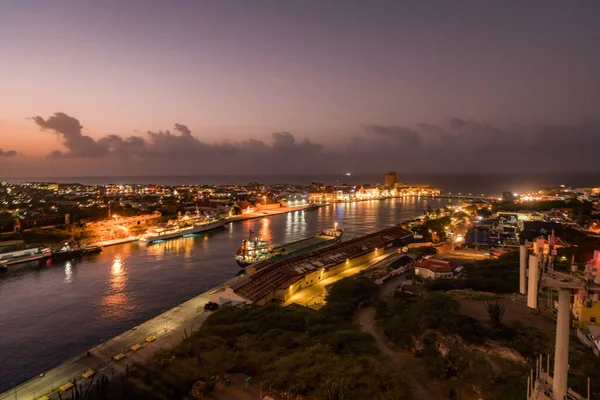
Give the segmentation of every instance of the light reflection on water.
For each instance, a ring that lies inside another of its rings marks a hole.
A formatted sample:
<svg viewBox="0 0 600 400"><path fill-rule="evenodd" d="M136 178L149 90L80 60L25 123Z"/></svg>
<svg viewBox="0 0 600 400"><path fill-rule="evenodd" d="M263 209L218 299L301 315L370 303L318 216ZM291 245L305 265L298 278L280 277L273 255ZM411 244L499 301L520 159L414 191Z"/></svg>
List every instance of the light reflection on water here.
<svg viewBox="0 0 600 400"><path fill-rule="evenodd" d="M104 296L102 298L102 313L104 318L116 318L121 319L127 317L135 308L131 303L130 294L126 289L128 277L127 270L121 255L116 255L112 263L110 271L110 276L107 289Z"/></svg>
<svg viewBox="0 0 600 400"><path fill-rule="evenodd" d="M268 242L270 242L273 240L272 235L270 228L270 219L265 217L261 219L260 231L259 229L258 235L264 240Z"/></svg>
<svg viewBox="0 0 600 400"><path fill-rule="evenodd" d="M175 255L183 254L185 258L190 258L198 237L204 236L204 233L199 235L192 235L184 237L181 237L145 245L148 253L152 254L156 260L161 261L165 259L165 257Z"/></svg>
<svg viewBox="0 0 600 400"><path fill-rule="evenodd" d="M228 224L223 228L188 237L175 239L151 245L132 243L105 248L100 254L84 258L76 264L26 264L0 276L0 332L10 333L0 336L0 355L11 363L0 363L0 392L92 347L135 326L236 275L239 270L234 260L234 254L250 230L272 243L286 244L314 235L337 224L345 229L344 240L363 235L420 215L429 203L433 209L443 205L440 201L410 198L393 200L338 204L304 212L300 211ZM64 335L65 327L69 329L69 335Z"/></svg>
<svg viewBox="0 0 600 400"><path fill-rule="evenodd" d="M73 270L73 266L71 261L66 261L64 267L65 276L64 283L71 283L72 281Z"/></svg>

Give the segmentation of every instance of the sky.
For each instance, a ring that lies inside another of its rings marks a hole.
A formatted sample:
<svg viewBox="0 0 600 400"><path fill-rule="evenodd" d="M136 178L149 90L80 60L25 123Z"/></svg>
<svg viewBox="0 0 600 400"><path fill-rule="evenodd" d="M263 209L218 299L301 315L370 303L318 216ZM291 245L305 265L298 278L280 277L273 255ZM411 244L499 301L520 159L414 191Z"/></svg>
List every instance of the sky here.
<svg viewBox="0 0 600 400"><path fill-rule="evenodd" d="M600 1L450 1L256 0L94 1L0 0L0 177L317 173L401 171L407 173L600 171L600 75Z"/></svg>

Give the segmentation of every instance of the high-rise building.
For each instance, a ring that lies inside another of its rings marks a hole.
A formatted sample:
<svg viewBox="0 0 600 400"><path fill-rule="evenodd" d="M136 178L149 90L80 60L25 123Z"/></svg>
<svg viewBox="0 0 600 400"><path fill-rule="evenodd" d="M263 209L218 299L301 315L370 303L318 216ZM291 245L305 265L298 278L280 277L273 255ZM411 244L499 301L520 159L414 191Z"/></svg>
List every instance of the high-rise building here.
<svg viewBox="0 0 600 400"><path fill-rule="evenodd" d="M387 173L385 177L385 186L392 187L394 187L398 182L398 177L396 172L395 171L391 171Z"/></svg>

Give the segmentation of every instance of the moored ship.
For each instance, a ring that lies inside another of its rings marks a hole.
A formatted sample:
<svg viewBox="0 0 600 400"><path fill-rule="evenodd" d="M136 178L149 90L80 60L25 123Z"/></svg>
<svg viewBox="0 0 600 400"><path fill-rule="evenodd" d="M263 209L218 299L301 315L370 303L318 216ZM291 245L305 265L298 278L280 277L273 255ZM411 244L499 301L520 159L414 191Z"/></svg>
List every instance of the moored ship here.
<svg viewBox="0 0 600 400"><path fill-rule="evenodd" d="M150 229L145 232L139 240L148 244L164 240L171 239L183 236L195 234L222 227L224 224L224 220L213 218L201 215L197 210L196 215L191 215L188 213L182 216L180 215L177 219Z"/></svg>
<svg viewBox="0 0 600 400"><path fill-rule="evenodd" d="M58 261L61 260L66 260L81 257L85 255L90 255L97 254L102 252L102 247L93 245L89 246L79 246L75 241L69 241L64 243L61 247L52 251L51 256L52 260Z"/></svg>
<svg viewBox="0 0 600 400"><path fill-rule="evenodd" d="M250 238L242 242L242 246L238 249L235 255L235 259L239 266L243 268L255 263L265 260L276 261L297 256L303 254L338 243L341 239L344 229L338 228L336 223L335 228L325 230L318 235L305 239L284 245L270 244L259 237L252 238L252 231L250 231Z"/></svg>

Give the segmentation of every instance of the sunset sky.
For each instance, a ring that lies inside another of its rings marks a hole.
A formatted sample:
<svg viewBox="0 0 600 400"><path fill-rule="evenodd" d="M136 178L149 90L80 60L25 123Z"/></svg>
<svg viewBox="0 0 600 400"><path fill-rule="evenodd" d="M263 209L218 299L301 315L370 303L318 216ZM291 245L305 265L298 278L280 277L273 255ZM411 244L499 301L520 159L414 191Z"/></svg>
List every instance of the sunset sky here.
<svg viewBox="0 0 600 400"><path fill-rule="evenodd" d="M308 0L122 1L0 0L0 177L94 175L337 172L348 170L368 172L405 168L415 172L522 171L600 171L600 120L600 2L594 1L334 1Z"/></svg>

